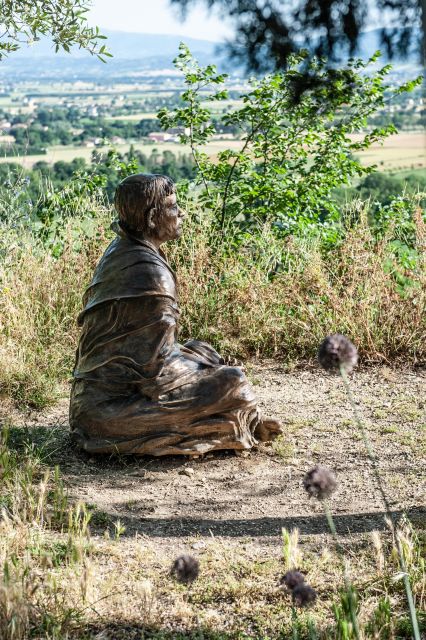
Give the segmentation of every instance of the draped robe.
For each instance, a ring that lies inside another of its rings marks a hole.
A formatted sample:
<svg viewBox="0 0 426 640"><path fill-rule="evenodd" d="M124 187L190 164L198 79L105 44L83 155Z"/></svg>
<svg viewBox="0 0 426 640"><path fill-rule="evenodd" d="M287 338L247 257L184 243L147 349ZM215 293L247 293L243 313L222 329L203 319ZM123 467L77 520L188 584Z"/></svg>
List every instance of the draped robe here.
<svg viewBox="0 0 426 640"><path fill-rule="evenodd" d="M70 405L70 424L74 438L81 447L92 453L114 453L163 455L176 454L194 455L220 449L247 449L256 444L255 431L261 422L255 398L240 368L225 366L218 353L208 344L193 339L182 346L177 341L179 315L176 279L162 252L146 241L137 239L120 230L101 259L83 299L84 308L78 319L82 331L77 351Z"/></svg>

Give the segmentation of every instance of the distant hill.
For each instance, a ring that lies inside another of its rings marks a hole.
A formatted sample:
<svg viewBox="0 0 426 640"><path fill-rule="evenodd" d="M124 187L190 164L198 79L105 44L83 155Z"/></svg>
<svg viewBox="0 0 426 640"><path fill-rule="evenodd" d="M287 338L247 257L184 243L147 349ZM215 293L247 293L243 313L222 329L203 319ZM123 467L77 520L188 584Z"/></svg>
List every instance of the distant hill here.
<svg viewBox="0 0 426 640"><path fill-rule="evenodd" d="M15 79L33 79L37 78L49 80L64 78L92 79L97 77L117 79L123 74L134 74L146 70L151 71L174 68L172 62L177 55L180 42L184 41L201 64L206 65L213 61L222 68L225 59L217 54L217 42L172 35L133 33L117 31L101 30L108 39L105 43L113 56L104 64L83 50L74 49L71 54L61 51L55 54L54 47L48 38L44 38L30 46L23 47L0 63L0 78Z"/></svg>
<svg viewBox="0 0 426 640"><path fill-rule="evenodd" d="M37 78L49 80L64 78L77 78L82 80L92 78L108 78L112 81L146 71L172 69L172 61L177 55L180 41L184 41L202 65L214 62L221 69L239 74L243 73L242 69L227 59L225 54L218 51L219 42L172 35L135 33L103 30L108 39L106 43L114 57L107 60L108 64L104 65L95 57L82 50L74 50L71 55L63 51L55 54L53 45L48 38L44 38L30 47L24 47L0 63L0 78L15 79L33 79ZM371 56L380 46L380 28L362 34L356 54L365 59ZM404 64L417 65L417 57L415 51L410 51ZM341 59L348 57L342 48ZM401 61L395 59L392 65L397 66ZM386 63L387 59L384 54L381 60Z"/></svg>
<svg viewBox="0 0 426 640"><path fill-rule="evenodd" d="M105 43L115 59L121 60L128 59L141 59L158 56L171 58L176 56L180 42L184 41L194 53L199 53L212 55L218 43L204 40L174 35L150 34L103 30L102 32L108 39ZM42 58L53 57L79 58L88 56L86 51L74 48L72 54L61 51L55 54L54 47L48 38L44 38L30 46L23 47L17 52L13 54L13 58Z"/></svg>
<svg viewBox="0 0 426 640"><path fill-rule="evenodd" d="M192 38L177 35L149 34L106 30L102 30L103 35L107 36L106 46L113 55L115 60L142 59L159 57L164 58L171 58L176 55L180 42L184 41L194 54L214 55L220 42ZM24 47L17 52L13 54L13 58L39 58L56 57L76 58L87 57L87 52L79 49L74 49L71 55L63 51L56 53L50 40L46 37L30 46ZM371 56L377 49L381 48L381 38L380 29L374 29L363 33L362 32L358 47L359 55L363 57ZM416 53L411 50L408 57L413 58Z"/></svg>

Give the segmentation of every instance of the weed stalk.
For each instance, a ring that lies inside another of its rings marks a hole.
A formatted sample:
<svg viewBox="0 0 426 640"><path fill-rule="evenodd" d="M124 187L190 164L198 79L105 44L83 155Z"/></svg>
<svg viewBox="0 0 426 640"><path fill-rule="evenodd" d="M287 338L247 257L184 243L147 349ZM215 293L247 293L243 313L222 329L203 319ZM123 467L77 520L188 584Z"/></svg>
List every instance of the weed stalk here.
<svg viewBox="0 0 426 640"><path fill-rule="evenodd" d="M398 533L382 481L378 466L378 460L370 441L367 431L359 413L350 385L347 373L344 364L340 363L339 369L354 415L356 424L360 431L364 442L371 465L373 475L382 498L385 508L388 522L397 552L401 571L403 575L403 580L406 593L413 633L415 640L421 640L415 605L408 572L400 540Z"/></svg>
<svg viewBox="0 0 426 640"><path fill-rule="evenodd" d="M351 620L356 640L360 640L360 633L353 586L350 579L345 558L344 550L340 543L330 507L327 501L324 501L324 509L328 524L334 540L336 547L341 559L343 568L345 588L347 593Z"/></svg>

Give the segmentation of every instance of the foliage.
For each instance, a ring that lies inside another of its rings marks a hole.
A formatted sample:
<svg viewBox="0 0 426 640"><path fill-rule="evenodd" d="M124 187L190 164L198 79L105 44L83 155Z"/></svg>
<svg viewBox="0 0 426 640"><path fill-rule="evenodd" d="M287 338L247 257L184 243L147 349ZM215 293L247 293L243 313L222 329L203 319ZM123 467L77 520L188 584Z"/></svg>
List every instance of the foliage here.
<svg viewBox="0 0 426 640"><path fill-rule="evenodd" d="M84 158L76 158L69 162L60 160L51 165L44 161L39 161L34 164L31 170L22 168L17 162L5 162L0 164L0 182L10 189L7 200L9 204L12 194L19 205L20 210L25 202L31 206L35 203L46 198L48 193L53 191L57 192L68 187L69 183L73 182L83 175L92 176L98 176L98 186L102 188L107 200L112 203L117 182L128 174L123 172L124 165L135 172L160 173L168 175L175 181L192 180L195 174L193 158L188 154L177 154L167 150L161 152L154 146L149 156L135 149L131 146L127 153L119 153L112 149L105 153L94 151L91 165L86 162ZM17 210L16 206L11 207L5 203L0 209L0 216L12 218L12 212ZM88 185L83 185L83 193Z"/></svg>
<svg viewBox="0 0 426 640"><path fill-rule="evenodd" d="M368 75L365 71L378 58L378 53L366 63L354 59L342 70L327 69L323 60L307 61L306 51L289 58L287 71L250 81L250 90L241 96L243 106L222 115L221 123L238 127L241 140L240 150L226 149L213 160L203 152L203 146L215 132L208 103L214 100L225 100L228 92L224 88L225 75L217 73L213 65L201 68L183 43L175 63L184 75L187 88L182 95L183 106L173 111L161 109L157 115L164 128L182 126L187 133L181 134L181 141L190 145L198 171L197 181L202 205L218 210L217 227L236 233L238 245L249 233L256 233L259 225L269 224L279 236L310 230L321 233L328 243L334 243L342 230L339 209L331 195L334 188L347 183L355 176L362 176L373 171L374 167L363 167L353 154L397 131L393 125L373 129L356 142L348 134L362 131L368 117L383 105L385 91L390 91L384 80L391 67L386 66ZM295 89L305 64L321 81L295 100ZM419 83L419 79L390 92L396 94L412 89Z"/></svg>
<svg viewBox="0 0 426 640"><path fill-rule="evenodd" d="M101 141L105 144L117 137L123 139L141 139L147 137L149 133L159 130L159 123L154 119L142 119L136 124L118 120L110 122L101 117L67 119L72 109L57 109L45 110L41 109L37 111L35 115L19 116L5 116L10 118L12 125L8 132L13 137L15 141L11 150L16 154L21 153L30 154L43 153L48 145L81 145L86 142ZM23 123L27 127L21 127Z"/></svg>
<svg viewBox="0 0 426 640"><path fill-rule="evenodd" d="M63 50L69 52L73 46L86 50L103 61L111 55L100 41L105 39L97 27L92 28L87 25L87 19L85 15L89 9L89 2L85 0L0 0L0 11L2 27L2 39L0 43L0 60L6 55L17 50L24 44L31 44L40 39L41 36L50 35L54 44L56 51Z"/></svg>
<svg viewBox="0 0 426 640"><path fill-rule="evenodd" d="M423 245L426 237L424 223L417 213L415 196L395 203L395 215L388 209L389 219L400 217L405 227L410 214L415 231L410 259L402 258L394 245L399 226L385 225L378 241L362 204L353 204L352 223L346 230L345 242L330 252L323 252L319 238L310 235L279 238L266 224L238 252L232 251L232 236L213 243L214 212L200 214L198 204L184 194L180 199L188 213L185 232L179 243L167 247L168 258L180 276L181 340L196 337L211 343L227 357L274 356L289 364L314 358L318 344L326 334L343 331L358 343L362 359L373 362L403 361L407 363L421 362L426 357L425 268ZM20 404L41 407L55 399L58 385L70 376L78 335L75 319L80 311L82 294L90 279L96 263L111 237L109 228L113 216L97 185L84 197L73 191L72 182L66 189L44 200L44 225L31 223L32 210L27 204L21 215L17 202L5 203L8 215L0 226L0 393ZM18 207L13 217L10 207ZM90 184L86 177L80 183Z"/></svg>
<svg viewBox="0 0 426 640"><path fill-rule="evenodd" d="M0 206L0 225L7 225L26 230L43 241L44 246L57 257L63 250L64 241L69 241L68 233L73 233L73 250L80 250L82 236L92 238L95 233L100 202L106 205L112 201L117 183L131 173L142 172L165 173L175 180L188 179L194 175L194 167L190 156L184 154L177 156L169 151L159 152L154 148L149 157L131 147L127 154L120 154L111 148L106 155L94 154L94 163L89 166L83 158L77 158L70 162L58 161L52 166L45 162L37 162L31 170L25 170L16 163L0 163L0 177L5 188ZM84 209L84 216L79 215ZM70 226L70 219L75 221Z"/></svg>
<svg viewBox="0 0 426 640"><path fill-rule="evenodd" d="M98 511L96 506L73 501L65 487L68 473L97 476L102 480L118 473L123 484L123 476L141 470L140 461L90 460L86 466L85 459L72 448L67 431L62 427L22 427L11 425L3 429L0 441L0 637L5 640L88 638L99 636L123 638L147 637L159 640L193 639L218 640L296 638L303 640L349 640L354 637L348 618L348 602L340 590L340 571L338 557L332 545L319 553L318 542L299 544L297 530L283 531L283 557L269 551L272 545L247 544L243 521L236 541L211 536L202 553L200 577L189 590L170 578L170 548L156 537L146 536L141 546L140 536L123 536L123 525L118 521L111 527L111 512ZM375 532L375 547L365 535L358 534L356 549L351 541L344 546L357 586L360 626L364 640L393 640L411 637L411 629L404 610L402 582L391 537L384 532ZM400 524L400 534L419 613L424 609L425 590L424 531L414 529L404 517ZM317 605L306 610L292 608L289 594L276 587L278 577L297 561L318 592ZM381 550L378 565L377 542ZM63 479L59 463L67 475ZM93 537L88 527L95 527Z"/></svg>
<svg viewBox="0 0 426 640"><path fill-rule="evenodd" d="M95 226L94 219L99 207L99 200L104 182L95 172L76 171L72 180L67 181L60 187L55 189L51 183L47 180L42 184L35 202L29 199L28 190L30 183L30 177L18 173L14 179L6 181L3 197L0 206L0 231L7 235L9 229L14 229L17 234L22 233L29 236L36 245L39 240L50 254L57 257L62 251L64 247L64 242L70 242L73 249L78 251L83 237L93 238ZM83 206L85 210L84 218L78 215ZM73 220L74 224L66 224L69 219Z"/></svg>
<svg viewBox="0 0 426 640"><path fill-rule="evenodd" d="M368 5L360 0L353 0L348 3L344 0L305 0L295 3L272 0L265 2L257 0L170 0L171 4L180 6L185 16L190 7L202 3L211 9L218 8L222 16L229 16L235 30L235 36L225 44L228 53L249 70L261 72L285 68L292 54L303 45L316 55L326 56L331 60L341 60L357 52L362 46L362 34L371 24L371 10L375 9L382 19L379 25L382 44L390 57L406 57L418 48L421 61L421 36L425 37L424 27L421 23L422 5L421 0L376 0ZM304 79L309 81L310 74L305 72Z"/></svg>
<svg viewBox="0 0 426 640"><path fill-rule="evenodd" d="M403 178L389 174L375 172L368 175L364 178L355 186L337 189L333 192L333 196L338 204L340 209L344 208L345 204L352 199L370 200L372 214L378 213L380 208L388 205L402 194L413 194L426 191L426 175L414 172L410 173ZM423 202L421 206L426 207L426 202Z"/></svg>

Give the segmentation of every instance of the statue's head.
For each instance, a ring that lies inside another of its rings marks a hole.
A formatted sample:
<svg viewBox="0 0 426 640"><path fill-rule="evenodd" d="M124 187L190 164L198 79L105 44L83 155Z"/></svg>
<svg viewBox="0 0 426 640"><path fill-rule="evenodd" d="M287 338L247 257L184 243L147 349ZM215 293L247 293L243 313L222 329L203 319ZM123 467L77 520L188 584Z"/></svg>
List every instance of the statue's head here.
<svg viewBox="0 0 426 640"><path fill-rule="evenodd" d="M154 240L158 245L168 240L174 239L180 236L182 220L184 216L176 201L176 193L175 184L169 177L157 174L135 174L126 178L118 185L115 195L115 207L118 213L120 226L126 231L136 237Z"/></svg>

